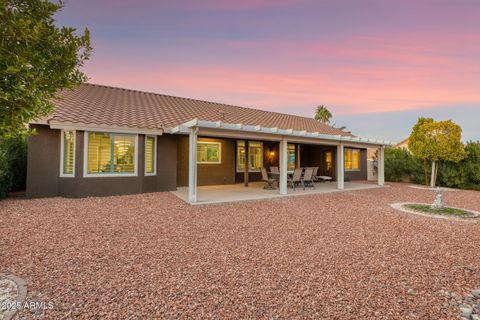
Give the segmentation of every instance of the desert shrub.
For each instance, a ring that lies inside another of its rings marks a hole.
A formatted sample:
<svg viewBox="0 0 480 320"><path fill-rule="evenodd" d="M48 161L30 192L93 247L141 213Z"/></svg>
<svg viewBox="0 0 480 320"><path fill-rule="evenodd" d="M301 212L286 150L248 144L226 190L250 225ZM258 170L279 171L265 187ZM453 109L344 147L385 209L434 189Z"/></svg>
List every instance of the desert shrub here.
<svg viewBox="0 0 480 320"><path fill-rule="evenodd" d="M27 145L26 138L22 136L5 139L0 139L0 198L4 198L8 192L13 191L25 190L26 180L27 156Z"/></svg>
<svg viewBox="0 0 480 320"><path fill-rule="evenodd" d="M458 163L442 161L439 165L439 170L438 174L437 185L441 186L465 189L469 189L480 190L480 141L475 142L471 141L465 145L465 150L467 155L463 160ZM414 158L410 152L405 149L385 148L385 177L386 181L391 181L396 182L400 181L424 184L425 180L423 160ZM427 175L430 176L430 161L427 166Z"/></svg>
<svg viewBox="0 0 480 320"><path fill-rule="evenodd" d="M386 181L398 182L399 181L421 183L424 181L424 177L423 164L422 160L417 159L412 156L410 152L405 149L391 148L385 148L385 177Z"/></svg>
<svg viewBox="0 0 480 320"><path fill-rule="evenodd" d="M459 188L480 190L480 142L468 142L465 147L467 154L465 159L458 163L445 162L441 164L439 172L439 185Z"/></svg>

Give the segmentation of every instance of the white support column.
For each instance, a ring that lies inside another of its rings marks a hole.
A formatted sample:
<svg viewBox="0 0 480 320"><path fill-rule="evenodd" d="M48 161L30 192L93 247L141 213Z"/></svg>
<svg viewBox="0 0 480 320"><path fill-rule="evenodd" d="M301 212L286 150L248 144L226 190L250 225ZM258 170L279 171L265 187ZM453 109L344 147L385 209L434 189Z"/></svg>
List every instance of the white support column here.
<svg viewBox="0 0 480 320"><path fill-rule="evenodd" d="M342 143L340 143L337 147L337 189L344 189L344 147Z"/></svg>
<svg viewBox="0 0 480 320"><path fill-rule="evenodd" d="M381 146L378 151L378 155L377 159L378 163L377 168L378 166L378 184L379 186L383 186L385 182L385 178L384 169L385 168L384 163L385 158L384 155L384 148L385 147Z"/></svg>
<svg viewBox="0 0 480 320"><path fill-rule="evenodd" d="M279 152L280 152L279 158L280 162L280 173L279 190L280 194L284 194L284 195L288 193L287 179L288 157L288 143L286 138L282 137L280 144Z"/></svg>
<svg viewBox="0 0 480 320"><path fill-rule="evenodd" d="M198 128L190 128L189 139L189 160L188 183L188 200L191 204L197 201L197 144L197 140Z"/></svg>

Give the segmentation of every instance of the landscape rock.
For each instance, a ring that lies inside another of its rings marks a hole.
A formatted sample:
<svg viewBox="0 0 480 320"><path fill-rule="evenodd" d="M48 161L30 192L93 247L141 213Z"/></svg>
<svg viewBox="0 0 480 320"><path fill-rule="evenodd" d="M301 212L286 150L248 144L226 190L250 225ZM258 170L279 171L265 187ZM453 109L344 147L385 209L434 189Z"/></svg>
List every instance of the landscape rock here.
<svg viewBox="0 0 480 320"><path fill-rule="evenodd" d="M480 289L476 289L478 290L474 290L473 289L472 294L475 298L480 299Z"/></svg>
<svg viewBox="0 0 480 320"><path fill-rule="evenodd" d="M440 290L464 294L466 288L477 288L480 283L480 259L475 255L480 239L479 224L434 219L400 212L390 207L391 203L405 201L431 203L431 191L413 189L402 183L390 183L389 187L374 189L282 198L276 200L193 206L187 205L170 192L78 199L59 198L2 200L0 204L0 272L8 271L28 281L28 300L54 302L54 309L44 310L44 319L206 319L210 318L273 319L458 319L460 314L458 304L444 305L457 299L439 294ZM462 190L445 194L447 204L479 211L480 206L479 192ZM18 319L35 319L32 312L19 310ZM472 266L477 272L464 272L464 265ZM408 289L414 289L416 296L407 295Z"/></svg>

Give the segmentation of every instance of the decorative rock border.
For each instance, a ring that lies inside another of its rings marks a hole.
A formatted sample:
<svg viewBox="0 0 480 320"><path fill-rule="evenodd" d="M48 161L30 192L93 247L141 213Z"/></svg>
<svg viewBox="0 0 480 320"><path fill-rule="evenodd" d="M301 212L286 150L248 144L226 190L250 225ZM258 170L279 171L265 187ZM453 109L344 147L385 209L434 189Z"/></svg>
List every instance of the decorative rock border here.
<svg viewBox="0 0 480 320"><path fill-rule="evenodd" d="M390 205L393 208L400 211L417 215L427 217L433 218L450 220L457 221L472 222L476 223L480 217L480 212L475 211L468 209L461 208L455 207L450 207L450 208L468 211L475 215L472 217L466 217L464 218L446 215L442 215L438 214L439 215L425 213L411 209L405 207L405 205L414 204L429 205L431 204L421 203L403 202L405 203L394 203Z"/></svg>
<svg viewBox="0 0 480 320"><path fill-rule="evenodd" d="M25 300L27 293L27 288L26 283L24 280L13 275L8 275L0 273L0 320L11 320L18 310L16 307L7 309L7 302L13 305L21 305Z"/></svg>

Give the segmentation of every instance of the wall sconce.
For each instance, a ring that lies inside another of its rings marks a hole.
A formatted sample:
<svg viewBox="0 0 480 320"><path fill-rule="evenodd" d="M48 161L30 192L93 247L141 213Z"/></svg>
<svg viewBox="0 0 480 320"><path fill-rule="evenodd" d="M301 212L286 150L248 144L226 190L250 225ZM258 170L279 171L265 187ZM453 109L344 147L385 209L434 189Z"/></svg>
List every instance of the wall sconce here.
<svg viewBox="0 0 480 320"><path fill-rule="evenodd" d="M274 157L275 157L275 153L273 150L268 153L268 158L270 165L272 165Z"/></svg>

